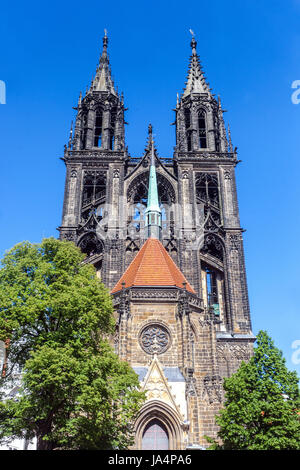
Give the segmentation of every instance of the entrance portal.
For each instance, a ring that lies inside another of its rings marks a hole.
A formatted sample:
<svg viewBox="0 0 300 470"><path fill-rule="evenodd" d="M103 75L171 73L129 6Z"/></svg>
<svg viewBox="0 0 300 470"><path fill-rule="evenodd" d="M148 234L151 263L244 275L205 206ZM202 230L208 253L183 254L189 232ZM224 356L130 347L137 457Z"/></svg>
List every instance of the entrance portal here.
<svg viewBox="0 0 300 470"><path fill-rule="evenodd" d="M142 439L142 450L169 450L169 439L167 431L164 425L157 419L154 419L148 423L144 431Z"/></svg>

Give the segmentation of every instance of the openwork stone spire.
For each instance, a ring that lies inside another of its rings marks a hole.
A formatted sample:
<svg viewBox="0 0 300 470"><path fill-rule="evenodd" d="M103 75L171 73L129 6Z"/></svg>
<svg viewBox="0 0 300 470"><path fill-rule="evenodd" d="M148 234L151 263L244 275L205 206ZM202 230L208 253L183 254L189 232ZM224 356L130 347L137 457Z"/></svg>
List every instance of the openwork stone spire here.
<svg viewBox="0 0 300 470"><path fill-rule="evenodd" d="M109 92L115 95L117 95L111 75L111 71L107 49L108 43L108 39L106 29L105 34L103 38L103 47L102 54L100 58L98 67L97 69L95 78L92 81L91 87L91 91L98 91Z"/></svg>
<svg viewBox="0 0 300 470"><path fill-rule="evenodd" d="M77 113L73 138L71 148L69 143L68 150L74 150L76 151L92 149L100 153L107 150L117 152L126 152L125 143L125 128L124 113L125 111L123 94L119 95L113 83L107 50L108 40L106 29L103 39L103 48L96 74L92 81L91 85L84 97L80 92L77 108ZM117 154L120 159L122 154Z"/></svg>
<svg viewBox="0 0 300 470"><path fill-rule="evenodd" d="M221 105L220 99L216 100L211 88L204 75L196 49L197 43L193 34L191 42L192 52L186 86L181 98L177 96L176 113L176 152L197 152L197 156L201 153L206 154L210 152L226 153L228 150L228 144L223 115L224 110Z"/></svg>
<svg viewBox="0 0 300 470"><path fill-rule="evenodd" d="M209 85L206 81L202 69L199 56L197 54L196 49L197 43L193 35L191 42L192 54L190 58L189 70L185 89L183 95L184 98L192 93L206 93L210 94L210 89Z"/></svg>

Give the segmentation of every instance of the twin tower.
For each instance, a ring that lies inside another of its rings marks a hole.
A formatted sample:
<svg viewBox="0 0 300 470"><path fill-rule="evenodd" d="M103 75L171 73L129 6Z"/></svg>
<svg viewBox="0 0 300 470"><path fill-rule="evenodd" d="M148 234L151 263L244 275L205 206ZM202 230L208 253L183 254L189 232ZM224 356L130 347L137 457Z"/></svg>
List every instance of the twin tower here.
<svg viewBox="0 0 300 470"><path fill-rule="evenodd" d="M216 437L215 415L224 402L223 379L235 372L242 360L247 361L251 357L254 338L251 328L244 257L235 180L235 168L238 162L236 152L232 146L230 132L225 126L221 101L215 98L204 75L196 49L197 44L193 36L191 43L191 56L185 89L177 99L175 114L176 143L173 158L159 157L153 141L152 126L148 126L148 139L143 156L131 158L125 143L124 97L117 90L112 79L107 47L108 39L105 33L102 52L95 77L83 96L80 92L75 123L63 156L67 169L62 221L59 238L75 242L87 256L85 262L94 264L98 275L111 292L115 308L116 328L114 343L116 353L134 368L148 397L135 423L135 449L199 449L208 447L205 435Z"/></svg>

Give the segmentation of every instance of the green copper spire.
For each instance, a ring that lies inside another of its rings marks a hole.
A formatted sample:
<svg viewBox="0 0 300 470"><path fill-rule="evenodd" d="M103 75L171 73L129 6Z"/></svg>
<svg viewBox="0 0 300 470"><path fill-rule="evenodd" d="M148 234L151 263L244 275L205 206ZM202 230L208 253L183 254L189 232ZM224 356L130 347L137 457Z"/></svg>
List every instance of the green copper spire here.
<svg viewBox="0 0 300 470"><path fill-rule="evenodd" d="M151 153L150 168L149 177L148 194L147 207L145 212L146 218L146 238L154 238L161 239L161 211L159 205L157 183L155 163L154 150L154 143L152 138L151 143ZM149 136L152 137L152 127L153 126L149 125Z"/></svg>

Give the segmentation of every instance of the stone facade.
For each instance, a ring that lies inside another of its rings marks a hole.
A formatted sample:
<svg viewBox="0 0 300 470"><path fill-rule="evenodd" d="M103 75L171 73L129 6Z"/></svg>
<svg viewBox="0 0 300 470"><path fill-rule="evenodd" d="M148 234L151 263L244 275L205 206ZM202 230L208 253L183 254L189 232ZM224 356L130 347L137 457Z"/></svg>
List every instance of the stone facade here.
<svg viewBox="0 0 300 470"><path fill-rule="evenodd" d="M225 129L221 101L215 99L203 74L194 37L191 42L192 52L186 88L177 101L175 112L176 144L173 158L162 158L154 150L158 190L162 212L162 244L194 290L196 295L187 292L184 287L144 287L124 289L114 295L117 324L115 347L121 358L129 362L139 374L142 386L148 391L148 399L136 423L136 448L142 448L143 433L153 418L162 421L168 435L170 449L179 449L208 446L203 435L216 436L217 429L214 418L223 401L222 379L235 372L241 361L251 357L254 338L251 329L243 244L243 230L240 226L235 177L235 168L238 163L237 154L231 143L230 131ZM145 242L144 213L146 206L152 136L152 125L148 130L148 140L144 154L138 158L131 157L125 144L124 99L116 91L111 79L107 48L108 38L104 36L103 50L95 78L84 97L80 94L75 125L65 150L63 160L67 167L62 223L59 228L61 239L73 240L87 254L86 261L95 265L98 275L111 291ZM165 341L166 349L162 352L159 348Z"/></svg>

